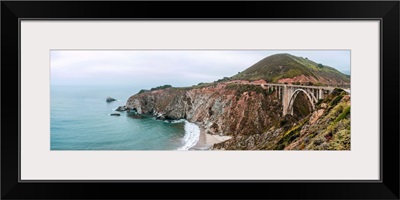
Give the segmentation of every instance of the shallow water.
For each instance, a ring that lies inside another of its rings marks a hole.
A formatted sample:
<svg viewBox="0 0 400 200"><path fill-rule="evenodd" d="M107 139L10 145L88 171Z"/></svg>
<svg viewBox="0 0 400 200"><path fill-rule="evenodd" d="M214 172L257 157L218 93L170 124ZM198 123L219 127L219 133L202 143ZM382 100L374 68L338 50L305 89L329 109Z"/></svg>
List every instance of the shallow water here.
<svg viewBox="0 0 400 200"><path fill-rule="evenodd" d="M121 116L110 116L111 113L120 113L114 110L119 106L125 105L127 99L132 95L137 93L138 89L126 87L68 86L52 86L50 95L51 99L51 125L50 129L51 139L51 150L186 150L193 146L197 143L199 137L200 131L196 125L183 120L168 122L157 120L150 116L146 116L139 118L132 117L125 112L120 112ZM105 99L110 96L119 100L107 103Z"/></svg>

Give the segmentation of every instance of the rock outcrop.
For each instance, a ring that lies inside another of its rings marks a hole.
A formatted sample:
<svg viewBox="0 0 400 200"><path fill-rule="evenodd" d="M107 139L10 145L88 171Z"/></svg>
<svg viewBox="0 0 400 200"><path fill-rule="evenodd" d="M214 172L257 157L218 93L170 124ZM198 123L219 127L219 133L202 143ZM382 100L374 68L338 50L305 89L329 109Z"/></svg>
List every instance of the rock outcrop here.
<svg viewBox="0 0 400 200"><path fill-rule="evenodd" d="M236 137L226 142L214 145L213 149L237 150L239 149L262 150L350 150L350 95L343 91L337 89L327 98L318 105L316 110L311 113L306 117L300 120L295 119L292 115L287 115L278 123L273 125L269 130L251 135L244 135Z"/></svg>
<svg viewBox="0 0 400 200"><path fill-rule="evenodd" d="M154 116L158 119L166 120L181 119L185 119L191 122L200 123L205 129L206 133L222 135L251 135L265 131L281 117L281 111L282 107L281 102L277 97L277 93L270 93L266 90L262 89L261 86L229 83L220 83L205 87L181 88L169 88L161 90L151 91L131 96L128 100L126 106L129 109L134 109L140 114L149 114Z"/></svg>
<svg viewBox="0 0 400 200"><path fill-rule="evenodd" d="M126 105L126 109L135 110L140 114L148 114L163 120L185 119L202 125L206 133L233 136L230 140L214 145L211 149L231 150L350 150L350 96L345 91L338 89L317 105L316 109L306 116L300 119L291 115L282 116L282 105L275 92L270 93L259 86L255 85L228 83L219 83L212 86L187 88L171 88L138 94L130 97Z"/></svg>
<svg viewBox="0 0 400 200"><path fill-rule="evenodd" d="M129 109L125 106L121 106L117 107L118 108L114 110L116 111L126 111Z"/></svg>
<svg viewBox="0 0 400 200"><path fill-rule="evenodd" d="M137 94L130 97L125 106L117 109L119 111L132 110L135 117L142 115L152 115L161 120L185 119L201 125L207 133L215 135L223 135L233 136L229 140L214 145L211 149L242 150L246 149L253 150L300 150L304 149L323 150L350 150L350 96L344 90L336 90L321 102L317 103L314 111L305 95L298 95L293 106L293 115L282 116L282 100L278 99L278 92L270 91L262 84L269 83L286 83L298 85L333 85L337 87L341 85L350 86L350 76L346 75L331 67L301 57L297 57L289 54L277 54L265 58L243 71L232 77L225 77L212 83L200 83L196 86L184 88L174 88L170 85L161 86L147 90L142 90Z"/></svg>
<svg viewBox="0 0 400 200"><path fill-rule="evenodd" d="M107 97L106 100L106 102L110 102L115 101L117 100L111 97Z"/></svg>

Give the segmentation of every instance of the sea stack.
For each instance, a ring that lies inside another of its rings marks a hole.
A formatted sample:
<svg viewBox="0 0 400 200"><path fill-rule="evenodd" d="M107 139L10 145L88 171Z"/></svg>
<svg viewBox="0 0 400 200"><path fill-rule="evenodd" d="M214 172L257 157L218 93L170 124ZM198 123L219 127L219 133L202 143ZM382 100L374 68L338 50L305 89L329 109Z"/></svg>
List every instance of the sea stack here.
<svg viewBox="0 0 400 200"><path fill-rule="evenodd" d="M111 97L107 97L106 100L106 102L110 102L115 101L117 100Z"/></svg>

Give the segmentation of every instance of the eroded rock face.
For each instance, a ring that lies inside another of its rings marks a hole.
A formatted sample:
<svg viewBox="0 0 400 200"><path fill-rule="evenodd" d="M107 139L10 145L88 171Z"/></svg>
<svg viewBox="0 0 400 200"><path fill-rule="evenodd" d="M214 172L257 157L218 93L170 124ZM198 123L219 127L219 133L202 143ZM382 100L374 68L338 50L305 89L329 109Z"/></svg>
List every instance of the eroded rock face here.
<svg viewBox="0 0 400 200"><path fill-rule="evenodd" d="M118 108L114 111L126 111L129 109L125 106L121 106L117 107Z"/></svg>
<svg viewBox="0 0 400 200"><path fill-rule="evenodd" d="M294 119L293 116L287 115L277 124L273 126L267 131L256 134L239 136L225 142L213 145L213 149L238 150L325 150L350 150L350 96L343 92L333 93L317 107L317 109L301 120Z"/></svg>
<svg viewBox="0 0 400 200"><path fill-rule="evenodd" d="M171 88L143 93L131 96L127 101L126 109L135 110L140 114L150 114L159 119L185 119L189 121L198 123L204 127L206 133L233 136L229 140L214 145L211 149L231 150L350 150L350 96L343 91L334 91L307 116L301 119L290 115L282 116L282 105L275 92L270 93L266 90L260 90L261 86L250 86L246 84L232 87L231 83L220 83L211 86L190 88Z"/></svg>
<svg viewBox="0 0 400 200"><path fill-rule="evenodd" d="M212 86L186 89L170 88L162 90L152 91L132 96L128 99L126 106L129 109L136 109L139 114L150 114L155 116L159 119L186 119L191 122L196 122L202 124L208 134L233 135L249 135L265 131L275 121L281 117L281 111L282 107L281 102L274 93L255 91L253 87L262 87L260 86L254 86L246 91L238 94L236 90L227 88L227 83L221 83Z"/></svg>

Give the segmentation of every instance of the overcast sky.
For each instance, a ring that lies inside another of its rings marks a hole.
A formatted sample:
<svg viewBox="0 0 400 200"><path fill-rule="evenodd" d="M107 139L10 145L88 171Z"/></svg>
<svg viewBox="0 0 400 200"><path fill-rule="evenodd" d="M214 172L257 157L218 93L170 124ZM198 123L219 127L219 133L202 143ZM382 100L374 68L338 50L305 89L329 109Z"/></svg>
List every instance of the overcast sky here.
<svg viewBox="0 0 400 200"><path fill-rule="evenodd" d="M333 67L343 72L350 72L350 51L263 51L259 50L255 51L246 50L230 51L156 51L152 50L146 51L75 51L53 50L51 53L51 85L134 85L141 88L149 88L161 85L168 84L178 87L195 85L201 82L211 82L226 77L232 76L244 70L265 57L278 53L289 53L293 55L305 57L316 62Z"/></svg>

